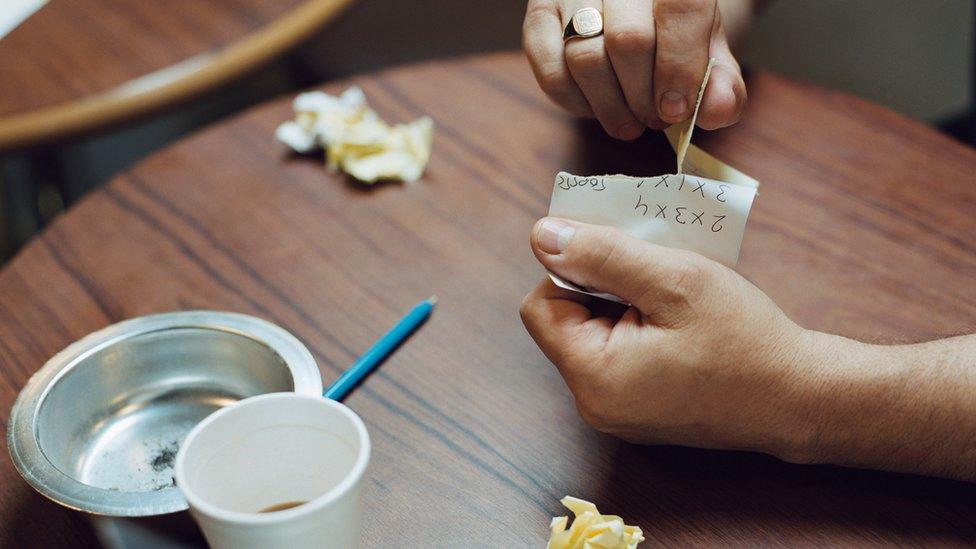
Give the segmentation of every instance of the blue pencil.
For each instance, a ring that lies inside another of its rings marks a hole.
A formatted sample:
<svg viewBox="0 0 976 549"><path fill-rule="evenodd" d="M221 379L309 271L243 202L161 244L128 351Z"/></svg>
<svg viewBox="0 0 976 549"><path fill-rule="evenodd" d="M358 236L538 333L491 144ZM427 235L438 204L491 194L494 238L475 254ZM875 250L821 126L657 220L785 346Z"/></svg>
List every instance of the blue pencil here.
<svg viewBox="0 0 976 549"><path fill-rule="evenodd" d="M417 305L385 334L350 367L325 390L324 397L340 401L360 382L373 370L402 342L429 317L437 301L436 296L432 296Z"/></svg>

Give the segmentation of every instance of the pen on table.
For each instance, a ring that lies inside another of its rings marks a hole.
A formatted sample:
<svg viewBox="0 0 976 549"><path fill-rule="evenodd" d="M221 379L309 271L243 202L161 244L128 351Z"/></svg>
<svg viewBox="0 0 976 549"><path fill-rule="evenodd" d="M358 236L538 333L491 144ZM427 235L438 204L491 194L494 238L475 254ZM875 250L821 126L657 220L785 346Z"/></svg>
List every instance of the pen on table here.
<svg viewBox="0 0 976 549"><path fill-rule="evenodd" d="M380 338L350 367L325 390L324 397L340 401L360 382L373 370L398 346L418 328L430 315L437 302L437 296L432 296L417 305Z"/></svg>

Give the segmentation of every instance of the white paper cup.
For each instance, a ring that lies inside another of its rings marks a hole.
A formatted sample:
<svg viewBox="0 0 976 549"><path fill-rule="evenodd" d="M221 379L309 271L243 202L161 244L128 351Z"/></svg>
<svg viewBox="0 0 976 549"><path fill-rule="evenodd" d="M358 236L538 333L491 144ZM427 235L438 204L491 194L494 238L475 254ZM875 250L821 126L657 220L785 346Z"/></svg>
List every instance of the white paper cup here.
<svg viewBox="0 0 976 549"><path fill-rule="evenodd" d="M209 544L215 548L248 548L359 547L361 533L361 482L370 458L370 440L363 421L347 406L323 397L285 393L272 393L249 398L214 413L201 422L189 433L176 459L175 478ZM287 502L308 502L286 510L262 513L264 509Z"/></svg>

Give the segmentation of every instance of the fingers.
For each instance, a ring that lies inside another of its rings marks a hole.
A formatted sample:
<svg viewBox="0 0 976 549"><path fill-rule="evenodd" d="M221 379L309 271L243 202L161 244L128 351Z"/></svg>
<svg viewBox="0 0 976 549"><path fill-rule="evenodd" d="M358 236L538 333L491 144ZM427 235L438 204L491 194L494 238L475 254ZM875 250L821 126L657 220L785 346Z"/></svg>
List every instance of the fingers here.
<svg viewBox="0 0 976 549"><path fill-rule="evenodd" d="M707 130L712 130L731 125L738 121L747 102L746 86L741 73L741 68L732 54L723 30L719 29L718 33L713 35L712 56L716 59L717 63L712 69L710 80L705 90L697 120L697 125Z"/></svg>
<svg viewBox="0 0 976 549"><path fill-rule="evenodd" d="M557 104L576 116L597 118L611 136L626 140L637 138L646 127L660 129L691 116L709 57L718 59L699 111L698 125L708 130L731 125L739 119L746 102L746 91L740 68L728 46L716 0L565 0L529 0L523 31L523 46L540 87ZM585 7L592 7L604 12L604 35L562 42L562 31L576 11Z"/></svg>
<svg viewBox="0 0 976 549"><path fill-rule="evenodd" d="M658 117L652 90L652 72L654 63L655 37L652 2L645 0L605 0L604 7L605 44L614 72L615 72L629 109L639 121L650 127L661 127L662 123Z"/></svg>
<svg viewBox="0 0 976 549"><path fill-rule="evenodd" d="M653 4L657 43L653 82L654 94L660 118L670 124L680 122L691 115L709 58L712 33L718 30L718 12L716 0L655 0Z"/></svg>
<svg viewBox="0 0 976 549"><path fill-rule="evenodd" d="M523 27L523 47L539 85L552 101L572 114L581 117L593 117L593 112L570 73L566 63L562 38L563 26L554 0L529 0Z"/></svg>
<svg viewBox="0 0 976 549"><path fill-rule="evenodd" d="M604 35L572 40L565 43L564 50L566 62L570 73L582 92L596 117L609 135L619 139L628 140L634 139L643 133L644 124L635 117L627 103L606 49ZM591 1L569 2L573 7L565 8L560 18L564 26L569 22L576 10L585 7L603 8L597 2Z"/></svg>
<svg viewBox="0 0 976 549"><path fill-rule="evenodd" d="M543 218L534 227L531 239L533 251L541 263L552 272L579 285L616 295L629 302L658 325L673 326L687 321L689 299L701 293L710 263L702 257L687 251L664 248L629 236L614 228L587 224L555 218Z"/></svg>
<svg viewBox="0 0 976 549"><path fill-rule="evenodd" d="M608 339L613 324L609 318L593 317L586 305L587 296L557 287L547 276L522 302L520 314L527 331L550 361L554 363L572 388L580 376L596 363L596 358Z"/></svg>

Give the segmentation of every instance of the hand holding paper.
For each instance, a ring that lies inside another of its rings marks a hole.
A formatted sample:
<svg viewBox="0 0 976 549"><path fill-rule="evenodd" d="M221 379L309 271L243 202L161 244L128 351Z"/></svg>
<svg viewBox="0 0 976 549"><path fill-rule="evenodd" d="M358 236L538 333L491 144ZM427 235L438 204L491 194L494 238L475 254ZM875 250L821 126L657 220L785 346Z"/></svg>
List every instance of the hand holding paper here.
<svg viewBox="0 0 976 549"><path fill-rule="evenodd" d="M536 257L552 275L525 298L521 311L526 328L546 355L557 366L574 395L582 416L598 429L632 441L672 443L711 447L757 448L774 453L782 449L775 433L789 398L801 403L805 395L790 391L804 375L789 359L795 356L802 332L760 291L729 268L735 265L749 210L756 193L756 182L688 145L693 118L670 132L679 158L697 159L700 175L683 173L646 177L610 176L579 177L560 172L556 178L549 216L533 229L532 244ZM627 308L597 304L580 292L630 304ZM798 417L791 425L804 425ZM717 174L727 181L708 178Z"/></svg>
<svg viewBox="0 0 976 549"><path fill-rule="evenodd" d="M545 217L532 232L532 251L547 270L563 278L616 295L632 306L616 306L558 287L547 278L524 299L521 312L525 327L547 357L555 364L573 394L582 417L597 429L632 441L724 448L751 448L779 454L788 441L793 449L810 433L809 417L792 417L814 402L819 385L810 382L823 362L805 359L804 331L788 319L766 295L735 272L696 253L665 247L634 238L615 228ZM784 425L791 427L785 434L779 431Z"/></svg>
<svg viewBox="0 0 976 549"><path fill-rule="evenodd" d="M661 245L689 250L734 268L749 212L759 183L689 143L697 114L697 105L694 113L689 119L666 130L670 142L675 149L678 161L677 173L648 177L608 176L576 176L563 172L557 174L549 209L550 216L615 227L634 237ZM579 282L553 276L553 281L561 287L616 301L620 299L601 288L583 288ZM698 94L698 105L703 95L712 65L710 62ZM683 171L686 160L691 164L695 175Z"/></svg>
<svg viewBox="0 0 976 549"><path fill-rule="evenodd" d="M958 412L972 407L973 379L972 357L976 355L976 335L910 345L874 345L798 327L760 290L731 270L757 182L689 144L694 118L666 131L678 157L678 174L649 177L557 175L551 207L552 216L539 220L532 232L532 252L551 274L524 299L520 313L530 335L558 369L575 398L581 417L596 429L634 442L759 451L798 463L829 463L942 476L972 481L976 476L973 460L966 457L976 432L975 414ZM553 540L575 539L561 518L555 524ZM579 527L601 537L615 523L593 520L597 527ZM694 199L695 219L688 221L686 203ZM628 303L628 307L592 298L584 293ZM693 180L698 196L688 196L686 185Z"/></svg>

